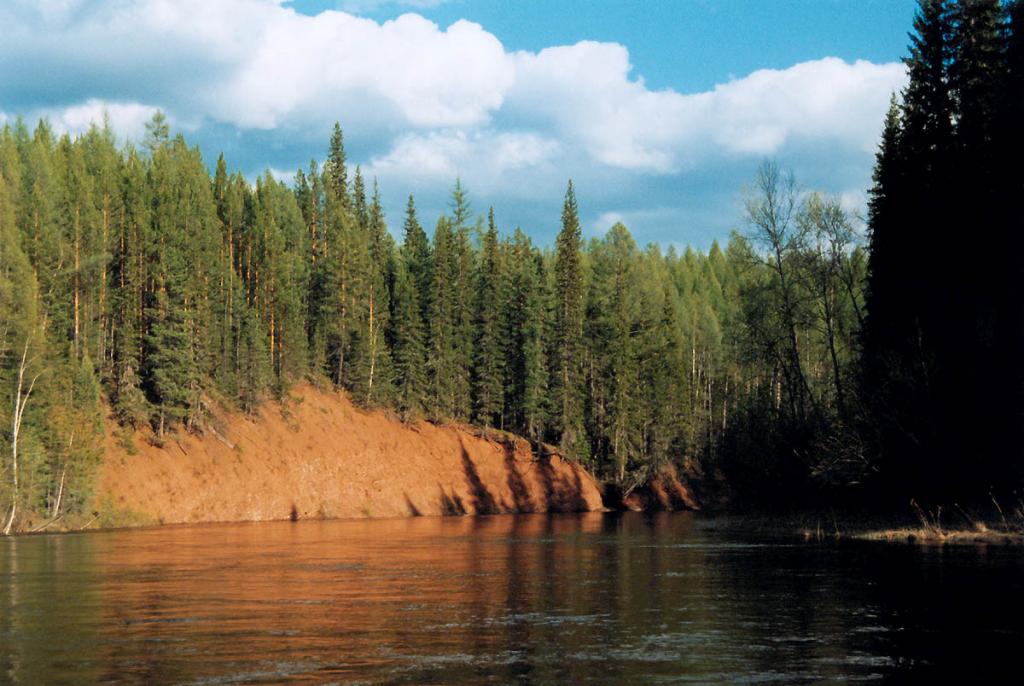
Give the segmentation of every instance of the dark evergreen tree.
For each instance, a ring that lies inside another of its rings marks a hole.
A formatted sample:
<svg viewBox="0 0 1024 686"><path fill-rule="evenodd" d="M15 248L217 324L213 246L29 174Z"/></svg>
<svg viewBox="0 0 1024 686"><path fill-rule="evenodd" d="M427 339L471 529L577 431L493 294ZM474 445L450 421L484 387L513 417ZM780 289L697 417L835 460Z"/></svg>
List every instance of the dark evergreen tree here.
<svg viewBox="0 0 1024 686"><path fill-rule="evenodd" d="M341 207L347 209L350 203L347 173L347 161L342 130L339 123L335 122L329 145L328 158L324 169L327 191L335 201L339 203Z"/></svg>
<svg viewBox="0 0 1024 686"><path fill-rule="evenodd" d="M146 338L147 351L144 372L149 396L156 409L156 430L161 436L169 424L185 422L191 408L192 389L197 382L196 365L189 339L188 323L185 317L184 297L179 287L180 277L176 274L169 278L162 275L156 278L155 291L151 296L151 303L146 312L149 323L149 332Z"/></svg>
<svg viewBox="0 0 1024 686"><path fill-rule="evenodd" d="M509 289L507 321L508 340L506 344L508 383L505 410L510 420L505 423L535 441L539 441L544 435L549 421L549 370L547 348L552 330L551 319L551 300L544 258L521 230L517 229L512 244L507 250L509 257Z"/></svg>
<svg viewBox="0 0 1024 686"><path fill-rule="evenodd" d="M454 364L452 368L452 417L467 422L472 416L472 398L471 377L474 359L473 349L475 338L474 326L476 265L471 230L477 235L481 232L479 223L470 227L471 210L466 190L457 178L451 197L451 223L452 229L451 252L451 274L450 278L452 302L452 357Z"/></svg>
<svg viewBox="0 0 1024 686"><path fill-rule="evenodd" d="M427 398L426 351L417 284L408 267L404 255L396 261L394 298L393 348L394 368L395 404L404 421L416 420L425 411Z"/></svg>
<svg viewBox="0 0 1024 686"><path fill-rule="evenodd" d="M120 192L121 197L117 236L111 268L111 282L113 385L112 399L119 419L132 427L142 426L150 416L150 407L141 389L141 381L145 328L146 322L144 308L147 291L145 248L150 222L145 173L143 163L134 150L129 150L124 166Z"/></svg>
<svg viewBox="0 0 1024 686"><path fill-rule="evenodd" d="M365 370L362 374L365 386L365 404L374 405L387 401L391 390L392 361L387 342L389 337L391 300L391 285L393 278L394 243L387 229L379 191L375 180L372 203L367 213L365 239L368 249L365 280L366 298L366 341Z"/></svg>
<svg viewBox="0 0 1024 686"><path fill-rule="evenodd" d="M409 195L404 225L404 234L403 253L407 268L414 281L419 295L422 318L422 327L424 332L429 331L430 305L429 295L432 289L433 273L431 249L429 240L418 220L413 196Z"/></svg>
<svg viewBox="0 0 1024 686"><path fill-rule="evenodd" d="M477 297L475 322L476 336L472 382L475 420L486 426L499 424L503 415L504 390L507 385L505 371L506 354L505 350L508 327L505 320L507 291L505 273L505 266L494 218L493 207L488 212L488 226L483 238L475 292Z"/></svg>
<svg viewBox="0 0 1024 686"><path fill-rule="evenodd" d="M431 418L455 417L456 369L458 362L455 342L456 328L456 315L455 286L456 266L453 251L453 234L450 221L444 216L437 221L433 243L432 279L430 301L428 366L430 371L430 385L431 389L428 408Z"/></svg>
<svg viewBox="0 0 1024 686"><path fill-rule="evenodd" d="M555 286L554 345L552 356L553 423L561 448L569 455L585 456L586 452L586 439L583 426L583 378L584 278L581 254L582 238L574 189L571 180L567 188L562 214L562 227L556 239L556 255L554 268Z"/></svg>

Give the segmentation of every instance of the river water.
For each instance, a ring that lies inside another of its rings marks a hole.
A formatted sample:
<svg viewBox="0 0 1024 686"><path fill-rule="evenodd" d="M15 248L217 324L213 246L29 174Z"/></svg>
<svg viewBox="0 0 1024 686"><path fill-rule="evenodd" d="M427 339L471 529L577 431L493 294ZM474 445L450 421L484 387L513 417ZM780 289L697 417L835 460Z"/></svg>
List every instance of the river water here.
<svg viewBox="0 0 1024 686"><path fill-rule="evenodd" d="M1005 678L1012 684L1024 653L1024 550L1011 547L933 547L852 542L811 543L755 533L734 522L687 514L598 514L468 517L208 525L0 539L0 684L127 683L231 684L236 683L535 684L804 683L864 681L983 682Z"/></svg>

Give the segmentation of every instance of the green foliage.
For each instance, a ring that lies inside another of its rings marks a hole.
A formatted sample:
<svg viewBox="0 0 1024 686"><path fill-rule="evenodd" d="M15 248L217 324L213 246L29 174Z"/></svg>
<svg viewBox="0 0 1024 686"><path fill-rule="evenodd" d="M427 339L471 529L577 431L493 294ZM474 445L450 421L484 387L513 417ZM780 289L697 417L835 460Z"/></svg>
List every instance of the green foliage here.
<svg viewBox="0 0 1024 686"><path fill-rule="evenodd" d="M165 432L203 429L212 397L250 410L304 380L332 383L363 406L392 406L406 419L474 421L551 443L628 490L667 462L730 483L743 497L772 491L781 498L874 479L902 495L919 490L939 498L996 484L1020 485L1024 463L997 457L997 445L1021 445L1024 313L1016 293L1024 272L1024 232L1014 201L1024 188L1019 162L1024 146L1019 122L1024 100L1024 2L922 0L907 61L909 84L886 118L870 196L870 253L861 246L855 222L836 199L804 192L773 163L762 166L747 202L747 232L704 252L638 246L622 223L584 245L574 186L568 183L556 243L543 252L519 229L503 239L490 210L485 222L474 215L468 192L456 178L449 207L429 241L409 196L400 249L390 235L378 187L355 168L350 185L342 128L335 123L323 168L313 161L290 188L266 173L251 183L219 157L211 175L197 149L173 135L161 112L149 122L142 152L118 148L106 123L76 137L56 136L44 121L31 132L20 118L0 129L0 502L13 526L26 508L56 514L86 508L102 444L106 412L128 427L152 427L157 445ZM945 252L966 225L976 237L977 254L952 271ZM957 484L959 460L979 453L971 479Z"/></svg>
<svg viewBox="0 0 1024 686"><path fill-rule="evenodd" d="M555 290L554 336L552 358L553 419L561 448L572 455L581 452L586 444L583 423L583 384L584 278L581 254L582 238L574 189L570 180L566 193L562 214L562 227L556 239L556 255L554 268Z"/></svg>
<svg viewBox="0 0 1024 686"><path fill-rule="evenodd" d="M430 294L429 335L429 349L428 362L430 373L431 389L429 405L429 413L432 418L455 417L455 377L458 363L455 339L456 334L455 261L453 253L454 238L449 218L441 217L437 222L433 243L432 277Z"/></svg>
<svg viewBox="0 0 1024 686"><path fill-rule="evenodd" d="M521 230L517 228L512 244L505 247L508 260L509 296L507 300L508 311L505 316L508 334L505 348L507 356L506 369L508 382L505 401L506 427L520 432L536 441L545 435L550 413L549 392L548 339L552 329L550 316L551 300L544 258Z"/></svg>
<svg viewBox="0 0 1024 686"><path fill-rule="evenodd" d="M508 311L505 266L492 207L488 215L488 227L483 239L475 291L477 298L474 324L476 333L473 370L473 389L474 415L477 422L485 426L499 424L503 415L506 383L506 354L505 347L508 328L505 319Z"/></svg>
<svg viewBox="0 0 1024 686"><path fill-rule="evenodd" d="M402 417L407 421L419 418L425 410L428 390L426 371L426 350L421 315L419 294L416 282L403 256L396 263L394 296L393 351L395 374L395 404ZM408 236L405 246L409 247Z"/></svg>
<svg viewBox="0 0 1024 686"><path fill-rule="evenodd" d="M991 490L1011 492L1024 479L1020 450L1006 450L1024 440L1020 422L1024 368L1020 354L1024 321L1015 285L1024 273L1024 241L1017 201L1024 177L1020 171L1021 137L1021 2L928 0L920 3L907 60L909 84L890 109L876 161L870 207L870 250L863 349L865 362L859 386L867 407L864 423L877 486L897 501L912 496L923 502L986 498ZM974 254L950 270L948 247L962 242L964 229L970 230ZM961 462L970 454L972 465L965 473Z"/></svg>

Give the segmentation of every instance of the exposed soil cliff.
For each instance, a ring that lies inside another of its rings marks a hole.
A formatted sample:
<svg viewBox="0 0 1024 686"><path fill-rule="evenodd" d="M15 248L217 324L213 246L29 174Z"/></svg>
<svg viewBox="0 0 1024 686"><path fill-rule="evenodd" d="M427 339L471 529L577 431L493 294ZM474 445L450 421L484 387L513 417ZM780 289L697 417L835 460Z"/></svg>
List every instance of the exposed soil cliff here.
<svg viewBox="0 0 1024 686"><path fill-rule="evenodd" d="M490 441L468 428L421 423L409 426L382 412L363 412L342 395L304 386L294 389L288 404L266 403L255 418L230 413L201 436L186 434L166 438L162 447L153 446L143 435L135 435L131 450L109 430L105 459L99 475L97 499L102 523L171 523L374 516L400 516L596 510L602 506L599 488L593 478L578 465L555 456L536 459L524 440Z"/></svg>
<svg viewBox="0 0 1024 686"><path fill-rule="evenodd" d="M650 481L628 494L625 498L621 498L622 507L629 510L642 511L667 510L700 510L701 506L688 484L681 479L679 473L674 467L668 466L659 471Z"/></svg>

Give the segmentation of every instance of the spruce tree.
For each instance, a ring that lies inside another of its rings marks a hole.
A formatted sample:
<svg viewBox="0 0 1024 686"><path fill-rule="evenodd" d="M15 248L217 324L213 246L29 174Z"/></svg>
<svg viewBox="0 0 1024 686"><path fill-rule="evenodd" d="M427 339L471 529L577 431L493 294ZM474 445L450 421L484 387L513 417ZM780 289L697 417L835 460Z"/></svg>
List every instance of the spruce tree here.
<svg viewBox="0 0 1024 686"><path fill-rule="evenodd" d="M499 423L503 414L504 390L506 385L505 368L505 347L508 328L505 321L507 297L503 259L492 207L488 214L488 227L483 238L475 292L477 297L475 321L476 339L474 350L473 385L474 416L477 422L487 426Z"/></svg>
<svg viewBox="0 0 1024 686"><path fill-rule="evenodd" d="M426 407L427 382L426 369L426 352L417 285L408 267L404 255L396 261L394 300L393 344L395 404L404 421L412 421L421 416Z"/></svg>
<svg viewBox="0 0 1024 686"><path fill-rule="evenodd" d="M431 249L429 240L418 220L413 196L409 195L404 224L403 253L407 268L414 281L419 294L423 332L429 331L430 306L430 295L433 278L433 273Z"/></svg>
<svg viewBox="0 0 1024 686"><path fill-rule="evenodd" d="M454 285L456 268L453 252L453 235L450 221L442 216L437 222L433 243L433 266L430 301L428 366L430 373L431 388L428 409L432 418L437 419L455 416L456 368L458 363L455 344L456 318Z"/></svg>
<svg viewBox="0 0 1024 686"><path fill-rule="evenodd" d="M391 291L394 275L394 244L386 225L379 189L375 179L372 203L367 212L365 238L368 254L366 330L367 350L367 369L365 373L365 404L371 405L387 402L391 389L392 361L388 345L390 334Z"/></svg>
<svg viewBox="0 0 1024 686"><path fill-rule="evenodd" d="M150 222L145 173L142 160L134 150L129 150L123 169L117 237L111 266L112 288L111 302L112 314L113 401L116 413L121 421L133 427L141 426L149 418L150 408L141 389L141 381L145 324L144 304L147 291L145 263L145 249Z"/></svg>
<svg viewBox="0 0 1024 686"><path fill-rule="evenodd" d="M556 239L556 255L554 268L555 286L554 347L553 354L553 421L561 449L571 456L586 456L586 439L583 428L583 373L584 279L581 253L582 236L573 184L569 181L562 212L562 227Z"/></svg>
<svg viewBox="0 0 1024 686"><path fill-rule="evenodd" d="M505 302L506 311L503 316L506 334L504 345L506 355L505 428L525 435L533 441L541 440L547 427L549 404L549 369L547 351L551 333L551 306L547 272L544 258L521 229L517 228L511 241L505 244L507 296Z"/></svg>
<svg viewBox="0 0 1024 686"><path fill-rule="evenodd" d="M473 350L475 339L474 323L476 274L475 256L471 231L478 235L480 231L479 222L471 227L468 223L471 217L471 209L466 190L457 178L450 202L452 212L451 219L452 232L451 249L451 291L453 312L452 347L453 364L452 371L452 417L461 421L469 421L472 415L472 392L471 377L474 360Z"/></svg>
<svg viewBox="0 0 1024 686"><path fill-rule="evenodd" d="M171 425L185 421L190 410L191 391L196 382L197 373L193 351L189 339L188 323L185 317L184 299L180 284L183 280L179 273L169 277L163 273L156 277L156 286L146 313L150 331L146 337L146 352L144 372L149 396L156 409L155 429L160 436Z"/></svg>
<svg viewBox="0 0 1024 686"><path fill-rule="evenodd" d="M323 190L324 186L322 176L315 160L310 163L308 175L303 174L298 177L303 182L298 188L298 200L308 234L307 268L308 272L308 290L305 297L307 344L311 370L315 377L329 373L327 345L331 326L330 315L330 305L332 293L326 236L326 203Z"/></svg>
<svg viewBox="0 0 1024 686"><path fill-rule="evenodd" d="M347 174L347 161L342 130L339 123L335 122L329 146L327 161L324 168L327 190L333 199L343 208L347 209L350 205L350 201Z"/></svg>

